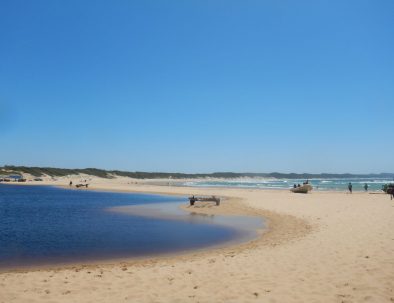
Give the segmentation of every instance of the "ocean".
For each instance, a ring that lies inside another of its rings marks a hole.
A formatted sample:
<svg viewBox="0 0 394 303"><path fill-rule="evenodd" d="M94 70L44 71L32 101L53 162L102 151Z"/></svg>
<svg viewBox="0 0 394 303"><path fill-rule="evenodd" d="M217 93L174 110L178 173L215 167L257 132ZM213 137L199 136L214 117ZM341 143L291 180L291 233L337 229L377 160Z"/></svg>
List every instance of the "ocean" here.
<svg viewBox="0 0 394 303"><path fill-rule="evenodd" d="M237 179L225 179L221 180L217 179L207 179L184 182L179 185L197 187L238 187L245 188L268 189L288 189L292 188L294 184L302 184L306 179L275 179L253 178L239 178ZM351 182L353 186L353 191L365 191L364 186L366 183L368 186L368 191L377 192L381 191L383 185L387 183L394 183L394 180L374 178L342 178L340 179L309 179L309 183L312 185L314 190L321 191L347 191L349 182Z"/></svg>

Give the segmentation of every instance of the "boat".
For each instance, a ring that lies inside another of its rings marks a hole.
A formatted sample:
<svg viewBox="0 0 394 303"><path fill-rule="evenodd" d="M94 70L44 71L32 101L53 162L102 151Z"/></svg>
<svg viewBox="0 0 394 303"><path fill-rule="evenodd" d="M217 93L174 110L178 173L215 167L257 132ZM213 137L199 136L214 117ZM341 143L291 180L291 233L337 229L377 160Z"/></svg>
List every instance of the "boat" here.
<svg viewBox="0 0 394 303"><path fill-rule="evenodd" d="M305 194L312 190L314 188L309 184L305 184L299 187L291 188L290 191L292 191L294 193L303 193Z"/></svg>
<svg viewBox="0 0 394 303"><path fill-rule="evenodd" d="M389 184L385 184L382 186L382 190L386 193L390 193L388 192L394 190L394 183L387 183Z"/></svg>

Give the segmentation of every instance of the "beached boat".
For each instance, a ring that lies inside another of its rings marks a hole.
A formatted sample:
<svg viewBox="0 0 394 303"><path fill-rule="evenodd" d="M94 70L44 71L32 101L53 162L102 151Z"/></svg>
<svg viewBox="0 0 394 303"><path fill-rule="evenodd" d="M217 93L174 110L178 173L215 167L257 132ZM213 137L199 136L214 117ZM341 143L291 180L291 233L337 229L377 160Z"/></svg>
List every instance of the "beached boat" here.
<svg viewBox="0 0 394 303"><path fill-rule="evenodd" d="M305 194L312 190L314 188L309 184L305 184L299 187L292 188L289 190L295 193L303 193Z"/></svg>

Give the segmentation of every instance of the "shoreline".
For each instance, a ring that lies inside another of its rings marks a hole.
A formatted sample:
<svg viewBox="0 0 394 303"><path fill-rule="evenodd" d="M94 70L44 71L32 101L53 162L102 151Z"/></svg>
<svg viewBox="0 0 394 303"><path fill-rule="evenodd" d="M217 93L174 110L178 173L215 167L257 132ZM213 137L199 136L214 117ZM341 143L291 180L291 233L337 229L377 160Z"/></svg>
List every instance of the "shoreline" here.
<svg viewBox="0 0 394 303"><path fill-rule="evenodd" d="M239 216L251 216L260 218L264 223L262 227L254 230L255 236L249 239L235 239L197 249L166 253L161 253L144 256L139 256L112 258L107 258L90 260L78 261L57 262L48 264L23 266L19 268L0 268L0 275L4 273L23 273L37 271L44 271L94 268L98 266L115 266L120 264L133 265L142 265L153 264L163 260L168 261L186 258L194 258L209 257L218 253L238 253L244 250L252 249L260 245L277 245L282 242L276 236L287 226L280 226L282 221L287 220L293 220L298 228L296 230L292 227L295 237L299 237L302 232L308 233L312 231L311 226L304 221L290 216L285 216L270 212L248 208L242 205L242 199L237 197L221 196L223 201L219 207L215 206L210 203L199 203L193 206L188 205L187 201L178 208L186 212L204 215ZM186 195L176 190L164 191L160 190L140 191L125 189L98 188L90 187L86 189L79 189L65 185L46 184L41 183L31 184L16 183L12 185L51 186L69 190L83 190L103 192L145 194L173 196L182 196ZM194 187L176 186L175 188L189 189L192 191ZM153 185L161 188L164 185ZM271 238L275 238L274 242L269 241ZM129 207L126 205L118 208ZM123 214L128 212L121 211Z"/></svg>
<svg viewBox="0 0 394 303"><path fill-rule="evenodd" d="M394 298L394 263L392 257L394 253L394 204L387 195L379 194L332 192L313 192L307 195L295 194L285 190L275 190L224 188L219 189L205 188L161 186L137 183L127 178L114 180L93 179L88 190L180 195L215 195L232 198L223 202L219 207L184 207L189 211L214 214L224 212L228 215L260 215L267 219L268 229L258 239L247 244L187 253L179 255L156 257L149 260L127 261L116 260L112 262L37 270L33 271L0 273L0 303L39 302L121 302L199 302L203 303L218 302L336 302L392 302ZM65 179L41 185L66 185Z"/></svg>
<svg viewBox="0 0 394 303"><path fill-rule="evenodd" d="M79 183L100 181L98 182L111 184L118 183L118 181L132 185L142 185L163 187L207 189L215 189L219 190L229 188L235 188L249 190L287 191L293 188L293 183L299 183L299 179L267 178L184 178L174 179L170 178L142 179L116 176L112 178L103 178L85 174L54 177L47 176L43 176L41 181L35 181L33 176L25 173L24 177L28 180L22 183L14 181L7 182L4 184L27 185L61 184L62 187L69 187L68 182L73 180L73 186ZM364 178L357 178L360 180L353 180L345 177L342 181L353 181L353 193L381 193L383 184L392 182L390 179L384 178L379 179L379 183L374 179ZM347 182L344 186L344 182L336 185L340 187L332 187L321 184L316 184L312 181L334 181L338 178L311 178L310 181L314 188L312 192L327 192L348 193ZM266 182L270 181L275 182L281 182L282 185L286 184L288 186L257 186L258 182L254 185L241 185L246 181L254 182L259 180ZM207 183L212 182L222 183L228 185L210 184ZM368 189L366 192L363 184L369 184ZM187 184L192 182L194 185Z"/></svg>

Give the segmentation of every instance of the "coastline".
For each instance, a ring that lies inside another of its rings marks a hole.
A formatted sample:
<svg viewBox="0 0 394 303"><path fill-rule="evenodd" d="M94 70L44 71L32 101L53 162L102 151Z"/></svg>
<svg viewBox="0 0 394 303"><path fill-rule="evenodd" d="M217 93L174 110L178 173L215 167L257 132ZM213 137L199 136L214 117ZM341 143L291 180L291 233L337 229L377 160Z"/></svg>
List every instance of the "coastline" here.
<svg viewBox="0 0 394 303"><path fill-rule="evenodd" d="M225 254L232 253L239 253L245 250L252 249L260 245L275 246L282 243L281 234L290 232L291 236L286 238L286 241L294 238L301 237L314 230L307 222L288 215L281 215L277 213L264 210L259 210L252 207L246 207L242 202L242 198L221 195L222 202L219 208L211 203L198 203L192 207L185 198L185 203L180 206L180 209L186 212L204 215L239 216L249 216L258 217L264 221L264 226L255 230L256 235L249 239L236 239L196 249L176 252L155 254L147 256L140 256L113 258L107 258L94 260L61 262L52 264L34 265L8 269L6 268L0 269L0 275L6 273L22 273L38 271L65 270L79 268L95 268L99 266L113 266L121 264L134 265L141 265L154 264L161 260L169 261L173 260L209 257L219 253ZM44 182L18 183L7 183L5 184L20 186L52 186L70 190L80 190L122 193L133 193L175 196L185 196L188 190L198 195L202 195L206 193L208 188L199 188L198 187L197 194L194 187L178 186L170 187L154 184L143 184L150 187L142 189L140 183L136 188L115 187L108 184L92 187L80 189L56 183L49 181ZM119 212L127 214L127 210L128 206L115 207L121 210ZM214 190L222 188L209 188ZM114 211L110 209L106 211Z"/></svg>
<svg viewBox="0 0 394 303"><path fill-rule="evenodd" d="M316 192L306 195L298 195L283 191L253 189L176 187L134 183L128 179L120 180L94 180L89 190L102 190L179 195L198 194L223 196L229 198L219 207L198 206L193 208L185 206L185 210L208 214L241 215L258 215L267 219L268 227L266 232L261 234L258 239L244 244L210 249L177 255L159 257L148 260L115 260L98 264L79 265L20 272L0 273L0 293L4 294L5 302L23 302L27 298L35 298L39 301L51 301L66 302L70 300L82 302L106 302L110 299L143 302L241 302L252 302L262 300L269 302L342 302L358 302L362 301L389 302L392 298L394 270L392 256L394 249L394 226L392 218L393 205L385 195L370 195L362 193L348 194L333 192ZM60 182L39 183L45 185L65 185ZM97 288L96 283L103 287ZM31 282L34 286L28 287Z"/></svg>

